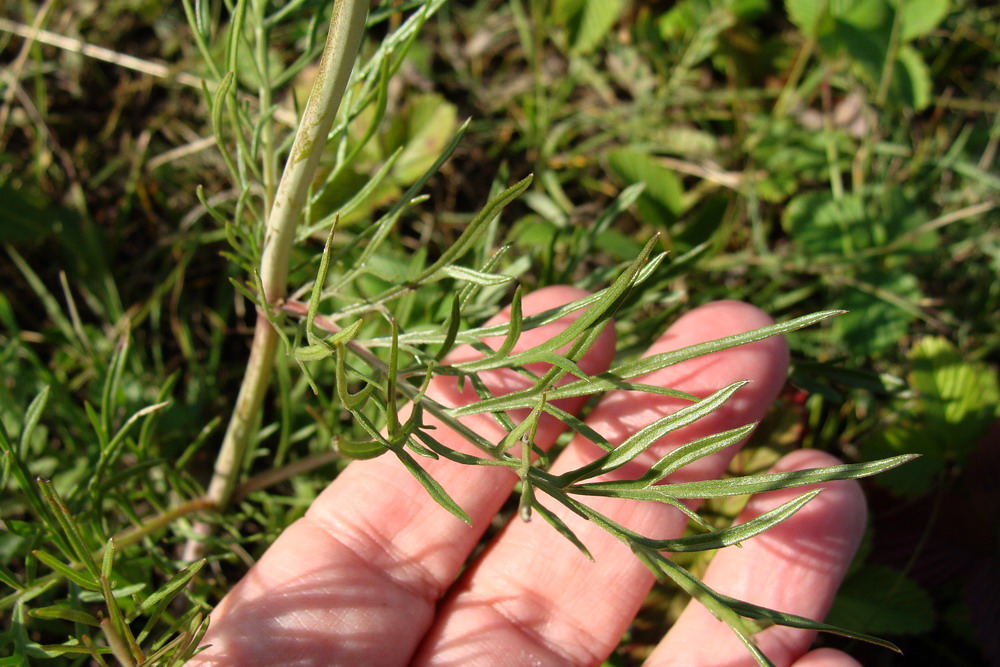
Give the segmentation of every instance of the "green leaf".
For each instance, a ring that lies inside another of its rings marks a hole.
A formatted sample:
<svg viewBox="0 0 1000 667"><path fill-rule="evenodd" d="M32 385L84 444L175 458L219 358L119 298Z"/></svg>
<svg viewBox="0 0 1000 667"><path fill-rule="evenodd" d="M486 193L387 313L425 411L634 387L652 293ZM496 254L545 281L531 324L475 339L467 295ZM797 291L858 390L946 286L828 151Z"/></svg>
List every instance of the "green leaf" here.
<svg viewBox="0 0 1000 667"><path fill-rule="evenodd" d="M0 242L34 242L49 236L57 229L61 228L65 219L72 215L61 209L49 206L43 199L30 190L23 187L16 188L5 182L0 184L0 210L4 210L4 224L0 226Z"/></svg>
<svg viewBox="0 0 1000 667"><path fill-rule="evenodd" d="M295 358L301 361L316 361L324 359L335 353L337 345L345 344L355 337L363 324L363 319L358 319L350 325L325 338L313 337L317 342L311 345L295 348L294 353Z"/></svg>
<svg viewBox="0 0 1000 667"><path fill-rule="evenodd" d="M574 544L589 561L594 562L594 558L587 548L574 532L555 514L536 501L532 506L534 511L541 515L545 520L548 523L567 539Z"/></svg>
<svg viewBox="0 0 1000 667"><path fill-rule="evenodd" d="M512 276L482 272L465 267L457 266L447 266L441 270L442 277L445 276L482 286L497 286L507 284L513 280Z"/></svg>
<svg viewBox="0 0 1000 667"><path fill-rule="evenodd" d="M129 601L132 597L143 590L147 586L143 582L122 586L116 586L107 591L103 590L94 592L88 591L84 591L80 593L80 601L86 603L95 603L107 600L106 594L110 592L112 599Z"/></svg>
<svg viewBox="0 0 1000 667"><path fill-rule="evenodd" d="M479 457L463 453L445 446L440 443L425 431L417 430L414 435L418 438L432 451L444 458L466 465L490 466L495 467L505 467L515 469L520 465L517 461L509 458L503 459L496 459ZM493 447L488 443L475 443L485 449Z"/></svg>
<svg viewBox="0 0 1000 667"><path fill-rule="evenodd" d="M936 616L932 599L924 589L903 574L889 567L876 565L867 565L848 577L841 587L828 616L829 623L865 633L906 635L925 633L933 628Z"/></svg>
<svg viewBox="0 0 1000 667"><path fill-rule="evenodd" d="M624 0L585 0L579 18L579 25L573 37L572 51L577 54L583 54L591 52L604 40L616 23L624 7Z"/></svg>
<svg viewBox="0 0 1000 667"><path fill-rule="evenodd" d="M452 300L451 309L445 330L444 337L440 348L435 355L435 361L439 362L450 352L454 345L460 326L460 297L457 293Z"/></svg>
<svg viewBox="0 0 1000 667"><path fill-rule="evenodd" d="M878 86L887 58L893 23L893 11L884 0L849 0L845 2L831 3L831 19L824 23L819 35L819 43L829 56L846 56L856 64L872 87Z"/></svg>
<svg viewBox="0 0 1000 667"><path fill-rule="evenodd" d="M898 10L902 3L901 28L900 38L904 41L909 41L928 34L938 26L950 10L950 0L895 0L889 0L890 4Z"/></svg>
<svg viewBox="0 0 1000 667"><path fill-rule="evenodd" d="M491 198L487 203L466 227L454 244L447 248L433 264L422 271L410 282L418 284L431 277L440 270L452 264L471 248L484 230L485 226L507 206L523 193L530 185L533 179L533 175L529 175L517 183Z"/></svg>
<svg viewBox="0 0 1000 667"><path fill-rule="evenodd" d="M398 193L398 187L388 180L402 152L402 147L391 154L372 176L364 176L346 168L339 171L335 180L326 183L325 188L313 201L313 217L321 215L320 219L312 225L302 227L297 233L297 238L301 240L331 226L335 220L339 219L341 223L349 223L367 215L382 203L385 195ZM392 218L411 205L414 200L412 196L408 199L398 199L396 203L375 225L376 229L384 220ZM346 193L354 193L344 202L338 195Z"/></svg>
<svg viewBox="0 0 1000 667"><path fill-rule="evenodd" d="M501 359L494 356L456 364L455 368L471 373L498 368L523 366L543 360L544 355L573 342L588 330L610 319L623 298L634 283L642 267L647 261L656 239L655 237L647 243L642 252L615 281L612 285L598 293L598 299L581 315L562 331L534 348ZM450 411L457 416L470 406L464 406ZM548 387L538 384L530 392L537 393Z"/></svg>
<svg viewBox="0 0 1000 667"><path fill-rule="evenodd" d="M407 137L405 146L393 172L394 179L400 184L409 184L418 180L436 161L438 156L446 147L457 126L457 108L442 97L435 94L414 95L409 99L405 122Z"/></svg>
<svg viewBox="0 0 1000 667"><path fill-rule="evenodd" d="M334 224L331 225L322 253L317 275L312 288L308 305L306 321L306 332L307 340L311 343L315 343L313 329L314 321L318 311L329 269L331 249L334 236L339 218L335 218Z"/></svg>
<svg viewBox="0 0 1000 667"><path fill-rule="evenodd" d="M889 642L867 634L764 607L732 598L717 592L707 586L699 579L670 559L640 547L636 552L655 574L667 576L706 607L739 634L738 628L743 624L737 624L731 615L735 615L769 625L776 624L791 627L826 632L864 641L901 653L898 647ZM743 641L751 651L760 664L771 664L752 642Z"/></svg>
<svg viewBox="0 0 1000 667"><path fill-rule="evenodd" d="M433 500L462 521L471 526L471 520L465 511L451 498L440 484L415 461L410 454L401 448L397 448L394 452L406 468L426 490Z"/></svg>
<svg viewBox="0 0 1000 667"><path fill-rule="evenodd" d="M631 435L616 448L592 462L572 471L567 472L557 478L564 485L609 473L632 461L661 439L666 434L691 424L710 414L720 407L740 388L745 385L747 381L739 381L731 384L699 402L662 417Z"/></svg>
<svg viewBox="0 0 1000 667"><path fill-rule="evenodd" d="M824 3L817 0L784 0L785 8L790 20L806 37L815 38L819 32L819 21L826 15Z"/></svg>
<svg viewBox="0 0 1000 667"><path fill-rule="evenodd" d="M832 255L851 256L858 251L872 247L874 243L871 234L872 226L862 198L856 195L845 195L837 200L829 191L807 192L795 197L788 204L782 216L782 225L806 253L813 255Z"/></svg>
<svg viewBox="0 0 1000 667"><path fill-rule="evenodd" d="M930 491L948 462L941 444L931 436L921 424L911 422L906 424L894 425L880 430L864 443L865 456L885 457L906 454L916 454L920 457L907 465L884 473L876 478L875 482L899 495L914 497L922 495Z"/></svg>
<svg viewBox="0 0 1000 667"><path fill-rule="evenodd" d="M932 84L930 71L919 51L908 45L903 45L898 49L896 62L896 66L893 72L892 91L898 102L910 107L917 111L921 111L929 106L932 98Z"/></svg>
<svg viewBox="0 0 1000 667"><path fill-rule="evenodd" d="M606 490L618 491L618 497L640 500L658 501L665 498L678 499L697 499L718 498L745 495L837 480L862 478L888 470L914 459L916 455L905 455L882 460L855 464L847 464L777 473L654 486L641 489L632 489L626 484L619 482L605 482L576 485L572 487L574 493L589 495L606 495Z"/></svg>
<svg viewBox="0 0 1000 667"><path fill-rule="evenodd" d="M561 369L579 378L584 381L589 381L589 376L581 369L577 363L565 356L553 352L543 351L538 355L538 359Z"/></svg>
<svg viewBox="0 0 1000 667"><path fill-rule="evenodd" d="M39 479L38 484L42 496L52 511L73 553L65 555L71 556L86 569L89 574L97 581L100 577L100 572L91 554L91 549L85 541L79 527L63 502L59 497L51 481Z"/></svg>
<svg viewBox="0 0 1000 667"><path fill-rule="evenodd" d="M571 428L574 431L584 436L591 442L597 445L606 451L610 451L614 448L606 438L576 416L561 409L554 405L550 401L545 403L545 411L554 416Z"/></svg>
<svg viewBox="0 0 1000 667"><path fill-rule="evenodd" d="M88 573L82 572L69 566L56 557L42 550L36 550L31 553L41 562L62 576L72 581L78 585L88 590L99 591L100 587L96 577L88 576Z"/></svg>
<svg viewBox="0 0 1000 667"><path fill-rule="evenodd" d="M706 586L701 580L673 561L656 552L637 545L634 549L635 553L654 573L659 578L666 576L706 608L710 613L729 627L744 645L759 665L770 667L775 667L752 639L753 630L734 610L732 605L727 602L725 598Z"/></svg>
<svg viewBox="0 0 1000 667"><path fill-rule="evenodd" d="M550 11L552 16L553 20L560 24L564 25L576 17L582 10L587 0L552 0Z"/></svg>
<svg viewBox="0 0 1000 667"><path fill-rule="evenodd" d="M893 424L878 431L863 444L867 456L887 456L906 452L920 454L920 459L901 469L890 471L876 479L879 484L902 496L917 496L928 492L948 465L963 465L988 428L1000 415L1000 383L995 372L986 364L965 361L961 353L946 339L938 337L925 337L915 344L909 354L911 369L909 384L917 394L916 401L909 399L900 402L900 418Z"/></svg>
<svg viewBox="0 0 1000 667"><path fill-rule="evenodd" d="M871 272L858 276L858 281L845 287L837 303L848 312L834 321L832 329L856 356L869 356L893 347L908 334L910 324L920 311L916 303L923 297L916 278L910 274L894 272Z"/></svg>
<svg viewBox="0 0 1000 667"><path fill-rule="evenodd" d="M20 456L27 456L29 451L29 446L31 438L44 410L47 403L50 391L50 386L45 386L36 396L29 405L24 415L19 442Z"/></svg>
<svg viewBox="0 0 1000 667"><path fill-rule="evenodd" d="M690 359L746 344L806 327L837 315L841 315L844 311L823 311L751 331L733 335L624 363L610 370L610 374L626 380L650 373ZM559 389L568 392L574 385L570 384Z"/></svg>
<svg viewBox="0 0 1000 667"><path fill-rule="evenodd" d="M821 490L814 490L801 495L777 507L746 522L720 530L681 538L654 540L629 532L632 541L650 548L667 552L694 552L718 549L740 543L764 532L791 516L819 494Z"/></svg>
<svg viewBox="0 0 1000 667"><path fill-rule="evenodd" d="M698 397L673 389L647 384L629 382L607 373L597 376L591 376L588 381L577 381L548 390L547 395L549 401L566 398L599 394L616 389L667 396L693 402L699 400ZM454 416L459 416L489 412L500 412L523 408L529 408L535 404L538 392L533 388L501 396L486 399L450 410Z"/></svg>
<svg viewBox="0 0 1000 667"><path fill-rule="evenodd" d="M59 605L42 607L29 610L29 615L36 618L45 619L56 619L69 621L75 623L79 623L96 627L100 627L100 622L97 617L87 612Z"/></svg>
<svg viewBox="0 0 1000 667"><path fill-rule="evenodd" d="M649 471L636 481L637 488L653 485L661 481L669 475L692 462L719 451L737 443L750 435L756 426L754 423L719 433L709 435L673 449L651 467Z"/></svg>
<svg viewBox="0 0 1000 667"><path fill-rule="evenodd" d="M645 189L639 197L637 205L641 216L646 222L659 228L675 221L683 210L683 188L680 180L673 171L663 166L649 154L630 149L617 149L608 155L609 167L623 180L629 185L641 183L645 185Z"/></svg>
<svg viewBox="0 0 1000 667"><path fill-rule="evenodd" d="M717 599L745 618L788 627L824 632L862 641L886 648L901 654L901 650L892 643L874 636L831 623L818 622L808 618L774 610L732 598L715 592Z"/></svg>
<svg viewBox="0 0 1000 667"><path fill-rule="evenodd" d="M157 590L148 596L136 609L132 617L149 613L156 607L168 604L175 596L181 592L206 563L205 558L190 564L179 571Z"/></svg>
<svg viewBox="0 0 1000 667"><path fill-rule="evenodd" d="M503 359L509 355L520 338L522 331L523 323L522 300L523 289L521 285L518 285L513 296L510 308L509 325L507 335L504 341L492 356Z"/></svg>
<svg viewBox="0 0 1000 667"><path fill-rule="evenodd" d="M385 453L388 449L380 442L373 440L355 440L344 437L340 437L336 439L336 445L337 451L347 458L361 460L375 458Z"/></svg>
<svg viewBox="0 0 1000 667"><path fill-rule="evenodd" d="M645 188L645 183L637 183L627 187L621 191L613 202L607 206L598 218L591 224L587 226L586 233L563 272L562 282L571 282L574 270L578 267L581 260L589 256L591 250L595 244L599 244L605 250L616 256L614 249L609 247L617 241L629 248L622 258L626 260L637 255L640 250L632 239L621 234L611 228L612 223L633 204L637 201ZM653 265L658 265L659 261L654 259L643 270ZM643 280L639 279L637 283Z"/></svg>
<svg viewBox="0 0 1000 667"><path fill-rule="evenodd" d="M946 339L939 337L925 337L914 346L909 355L912 366L910 385L919 392L919 409L934 433L946 443L974 443L981 437L989 426L1000 414L1000 383L995 372L987 364L965 361L959 351Z"/></svg>

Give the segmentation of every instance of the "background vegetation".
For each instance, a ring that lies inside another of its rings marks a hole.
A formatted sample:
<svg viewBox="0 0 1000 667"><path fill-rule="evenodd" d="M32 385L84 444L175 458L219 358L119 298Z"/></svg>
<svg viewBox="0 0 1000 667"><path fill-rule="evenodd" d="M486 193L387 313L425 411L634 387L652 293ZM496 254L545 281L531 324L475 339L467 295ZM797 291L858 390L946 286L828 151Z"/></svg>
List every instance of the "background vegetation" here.
<svg viewBox="0 0 1000 667"><path fill-rule="evenodd" d="M357 298L374 295L449 247L491 194L533 172L533 185L490 228L471 265L483 265L503 243L511 246L494 267L530 289L563 281L599 288L657 232L671 259L626 303L617 323L623 359L635 354L686 308L720 298L746 299L782 320L831 307L850 310L831 324L791 335L795 368L780 403L733 469L756 471L793 447L819 447L852 462L914 451L924 458L868 483L873 526L829 620L898 642L911 664L1000 664L1000 507L994 481L1000 472L997 312L1000 308L997 150L1000 139L1000 10L993 3L938 0L680 0L467 1L444 4L416 38L372 114L385 105L381 124L359 115L343 133L356 139L371 126L375 136L317 190L293 260L292 287L312 281L332 211L344 210L333 245L347 248L447 150L465 117L472 120L441 170L420 191L431 196L407 208L352 287ZM224 38L201 44L182 4L143 0L11 2L0 20L0 242L0 419L4 433L0 547L4 665L45 657L43 647L102 633L90 625L130 621L144 646L179 647L196 639L199 618L343 465L330 451L334 432L348 440L334 408L314 398L295 362L281 355L245 484L207 546L208 564L184 569L180 562L245 365L255 306L229 280L245 284L255 236L218 220L258 217L297 107L305 98L331 3L327 0L249 3L263 32L249 37L243 58L227 61ZM610 662L635 664L662 633L685 599L658 588ZM393 309L402 332L446 321L451 283L444 280L405 296ZM367 55L421 3L392 0L372 8ZM461 316L474 326L512 297L509 284L481 286ZM208 35L226 34L230 4L191 4ZM75 554L96 576L114 568L114 592L89 590L65 554ZM891 652L847 645L866 665L893 664ZM216 93L227 64L239 74L232 104ZM122 619L95 617L104 592L119 601ZM625 192L635 201L619 216L603 215ZM719 501L710 507L721 524L739 508ZM58 495L81 533L59 522ZM387 335L387 324L366 320L367 336ZM99 550L115 534L119 554ZM389 160L377 188L363 189Z"/></svg>

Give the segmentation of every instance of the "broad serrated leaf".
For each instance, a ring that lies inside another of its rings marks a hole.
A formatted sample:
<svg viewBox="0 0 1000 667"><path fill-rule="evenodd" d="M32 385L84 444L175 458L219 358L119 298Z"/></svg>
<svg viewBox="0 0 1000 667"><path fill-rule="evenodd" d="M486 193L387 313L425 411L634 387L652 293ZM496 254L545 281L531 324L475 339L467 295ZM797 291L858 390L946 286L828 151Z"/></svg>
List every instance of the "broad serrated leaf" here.
<svg viewBox="0 0 1000 667"><path fill-rule="evenodd" d="M921 313L919 304L923 297L917 278L911 274L899 272L880 271L866 273L858 276L858 280L845 287L837 303L848 312L833 322L832 329L856 356L870 356L891 348L908 334L911 322Z"/></svg>
<svg viewBox="0 0 1000 667"><path fill-rule="evenodd" d="M898 635L921 634L928 631L933 627L936 615L931 597L923 588L902 573L885 566L867 565L852 575L843 583L828 616L829 623L861 632Z"/></svg>
<svg viewBox="0 0 1000 667"><path fill-rule="evenodd" d="M900 37L902 41L909 41L925 35L933 31L950 11L950 0L890 0L890 4L902 12Z"/></svg>

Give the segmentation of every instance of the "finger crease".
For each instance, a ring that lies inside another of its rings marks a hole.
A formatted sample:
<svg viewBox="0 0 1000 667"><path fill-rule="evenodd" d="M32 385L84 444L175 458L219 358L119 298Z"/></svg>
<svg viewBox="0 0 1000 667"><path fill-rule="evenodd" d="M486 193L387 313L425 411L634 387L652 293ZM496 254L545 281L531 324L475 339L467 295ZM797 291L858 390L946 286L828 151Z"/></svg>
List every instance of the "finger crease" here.
<svg viewBox="0 0 1000 667"><path fill-rule="evenodd" d="M443 591L443 587L431 571L424 566L420 559L413 558L395 548L392 540L374 529L348 522L340 526L338 521L321 521L307 514L305 519L321 530L329 539L349 552L368 570L389 584L432 606L436 604Z"/></svg>

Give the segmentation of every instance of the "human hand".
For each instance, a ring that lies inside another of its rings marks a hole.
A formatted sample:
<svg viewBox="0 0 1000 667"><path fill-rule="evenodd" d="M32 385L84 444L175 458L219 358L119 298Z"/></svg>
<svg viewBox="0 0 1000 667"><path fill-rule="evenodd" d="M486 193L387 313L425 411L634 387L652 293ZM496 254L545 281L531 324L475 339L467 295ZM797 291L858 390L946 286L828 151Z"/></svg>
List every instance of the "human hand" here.
<svg viewBox="0 0 1000 667"><path fill-rule="evenodd" d="M463 567L490 521L508 497L517 478L505 468L465 466L442 459L420 462L472 518L471 528L435 503L395 457L389 455L351 463L316 500L303 519L291 525L213 612L204 650L191 664L205 665L580 664L598 664L612 652L654 582L652 574L623 543L559 505L551 507L592 552L594 563L543 521L512 521L466 571ZM823 484L825 491L784 522L736 547L720 550L703 580L720 593L802 616L823 618L859 541L866 519L865 503L856 481ZM655 372L641 381L705 396L739 379L751 380L719 410L657 442L646 467L672 446L761 419L785 381L789 356L784 339L777 337L690 360ZM754 661L730 629L693 602L649 658L652 665L750 665ZM656 353L765 326L772 322L759 310L738 302L720 302L697 308L678 320L649 350ZM611 392L595 408L586 422L615 444L652 421L685 405L684 401L645 393ZM664 504L594 497L587 503L627 528L656 539L680 535L688 519ZM847 655L831 650L808 651L814 633L775 625L754 635L764 652L778 665L857 665ZM725 470L735 446L687 465L667 479L673 482L715 478ZM551 286L525 297L524 314L544 311L583 296L578 289ZM606 370L614 353L614 331L608 326L579 365L590 375ZM603 451L578 435L553 464L555 472L577 468ZM459 391L453 379L441 375L433 380L427 394L448 407L475 401L473 390ZM768 493L752 498L738 521L744 522L804 492L802 488ZM834 458L819 451L797 451L780 460L775 469L788 470L837 464ZM510 371L490 371L482 376L495 396L524 387L524 378ZM534 346L566 327L576 314L523 334L515 350ZM452 448L479 454L463 440L427 414L437 439ZM493 443L505 432L487 415L462 419ZM544 415L535 434L538 446L552 445L563 426ZM641 459L612 473L623 478L640 474ZM449 357L450 363L476 357L471 348L458 348ZM584 398L561 401L563 410L578 411Z"/></svg>

